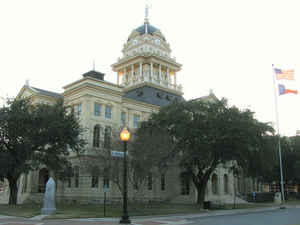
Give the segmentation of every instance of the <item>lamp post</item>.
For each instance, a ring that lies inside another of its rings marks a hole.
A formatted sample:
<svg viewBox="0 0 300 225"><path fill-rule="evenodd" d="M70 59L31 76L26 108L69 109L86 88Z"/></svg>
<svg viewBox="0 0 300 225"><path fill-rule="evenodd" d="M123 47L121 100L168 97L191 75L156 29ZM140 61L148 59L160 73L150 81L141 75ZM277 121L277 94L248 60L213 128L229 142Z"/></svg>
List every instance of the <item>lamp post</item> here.
<svg viewBox="0 0 300 225"><path fill-rule="evenodd" d="M126 129L128 128L124 127L120 134L120 138L122 142L123 140L124 146L124 153L123 172L123 214L120 221L120 224L129 224L131 223L129 219L127 207L127 159L126 161L127 153L127 142L129 141L130 137L130 132Z"/></svg>

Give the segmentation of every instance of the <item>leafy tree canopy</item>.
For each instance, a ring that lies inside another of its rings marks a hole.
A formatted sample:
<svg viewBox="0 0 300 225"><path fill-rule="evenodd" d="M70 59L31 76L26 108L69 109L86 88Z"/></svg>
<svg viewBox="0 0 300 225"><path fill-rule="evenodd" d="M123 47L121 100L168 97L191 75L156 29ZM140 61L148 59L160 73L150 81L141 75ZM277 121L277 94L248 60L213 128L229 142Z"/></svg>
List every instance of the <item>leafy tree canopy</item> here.
<svg viewBox="0 0 300 225"><path fill-rule="evenodd" d="M198 191L198 203L203 203L206 184L211 174L216 168L218 164L234 160L244 167L249 162L248 157L250 151L257 151L264 141L264 136L273 131L272 127L265 123L260 122L254 118L254 113L249 110L241 110L236 107L232 107L228 106L226 99L216 100L194 100L183 102L177 102L161 109L158 114L153 114L149 120L143 123L136 133L136 142L140 143L140 147L141 151L154 154L158 152L163 155L162 162L167 162L174 159L191 178ZM159 144L162 137L166 140L164 144ZM148 137L152 137L151 142L147 141ZM157 133L162 135L156 135Z"/></svg>
<svg viewBox="0 0 300 225"><path fill-rule="evenodd" d="M83 131L75 117L71 114L67 113L67 109L63 105L61 100L54 105L40 104L36 105L32 105L28 99L16 99L7 102L7 106L3 106L0 110L0 176L8 179L10 187L10 204L16 204L17 200L17 187L16 183L21 174L38 168L42 165L46 165L50 169L59 173L63 171L70 165L66 158L69 154L71 150L77 152L82 151L85 142L80 136Z"/></svg>

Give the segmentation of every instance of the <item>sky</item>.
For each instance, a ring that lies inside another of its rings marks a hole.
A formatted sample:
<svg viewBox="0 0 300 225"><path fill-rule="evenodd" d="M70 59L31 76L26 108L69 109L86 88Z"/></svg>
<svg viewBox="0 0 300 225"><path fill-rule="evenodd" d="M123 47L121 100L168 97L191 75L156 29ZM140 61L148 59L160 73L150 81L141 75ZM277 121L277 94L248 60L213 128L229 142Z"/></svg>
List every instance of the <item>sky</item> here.
<svg viewBox="0 0 300 225"><path fill-rule="evenodd" d="M183 87L184 96L186 100L207 95L211 89L218 98L226 97L230 104L243 109L248 108L255 112L255 117L263 122L270 122L276 125L272 64L281 69L294 69L296 80L292 85L300 91L300 15L299 10L300 2L296 0L190 0L184 1L174 0L29 0L0 0L0 98L15 97L28 79L31 86L62 93L65 85L81 78L82 74L92 69L94 60L96 70L105 73L105 79L116 84L116 73L111 70L111 66L122 55L121 50L132 30L143 24L145 15L145 4L150 5L149 14L149 23L160 29L170 44L172 51L171 55L183 65L177 76ZM296 130L300 130L300 108L299 95L288 94L278 97L279 126L281 135L295 135Z"/></svg>

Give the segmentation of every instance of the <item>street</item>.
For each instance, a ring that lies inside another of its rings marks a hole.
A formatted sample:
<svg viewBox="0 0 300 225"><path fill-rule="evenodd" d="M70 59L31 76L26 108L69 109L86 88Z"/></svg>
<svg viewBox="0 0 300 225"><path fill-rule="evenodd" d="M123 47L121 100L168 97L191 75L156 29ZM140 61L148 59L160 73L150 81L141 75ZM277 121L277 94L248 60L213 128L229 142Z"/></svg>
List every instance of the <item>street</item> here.
<svg viewBox="0 0 300 225"><path fill-rule="evenodd" d="M236 215L232 215L214 216L202 218L200 217L195 217L187 220L192 222L191 225L300 225L300 208L291 208L289 209L280 209L272 211L262 212L251 213L247 213Z"/></svg>
<svg viewBox="0 0 300 225"><path fill-rule="evenodd" d="M193 225L300 225L300 206L286 209L271 209L266 210L262 209L256 210L235 210L237 211L229 210L215 211L199 214L175 216L165 216L152 218L150 217L139 217L131 218L132 224L137 225L182 225L186 224ZM60 220L39 220L35 218L28 219L0 216L0 225L72 225L114 225L119 224L119 219L117 218L82 219Z"/></svg>

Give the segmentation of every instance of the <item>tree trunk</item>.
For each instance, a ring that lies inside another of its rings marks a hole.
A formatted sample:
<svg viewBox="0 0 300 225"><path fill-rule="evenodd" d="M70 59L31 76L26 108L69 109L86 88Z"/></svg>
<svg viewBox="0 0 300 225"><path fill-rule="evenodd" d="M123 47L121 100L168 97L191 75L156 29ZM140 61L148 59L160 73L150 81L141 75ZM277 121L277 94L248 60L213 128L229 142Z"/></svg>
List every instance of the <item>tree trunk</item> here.
<svg viewBox="0 0 300 225"><path fill-rule="evenodd" d="M202 207L203 205L203 203L205 199L205 189L206 185L198 185L196 186L198 195L197 196L197 204L201 205Z"/></svg>
<svg viewBox="0 0 300 225"><path fill-rule="evenodd" d="M10 191L9 201L9 205L17 205L17 197L18 191L17 180L19 179L14 178L10 178L9 180L8 178Z"/></svg>

